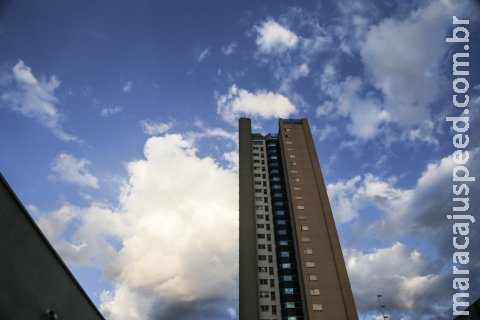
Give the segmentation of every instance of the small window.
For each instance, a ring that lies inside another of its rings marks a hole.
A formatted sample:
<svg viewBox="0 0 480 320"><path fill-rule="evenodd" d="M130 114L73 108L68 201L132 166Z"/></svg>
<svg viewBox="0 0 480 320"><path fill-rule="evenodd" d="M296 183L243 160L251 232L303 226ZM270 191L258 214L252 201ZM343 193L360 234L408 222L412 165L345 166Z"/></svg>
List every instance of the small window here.
<svg viewBox="0 0 480 320"><path fill-rule="evenodd" d="M285 131L288 132L292 129L289 128L285 128Z"/></svg>
<svg viewBox="0 0 480 320"><path fill-rule="evenodd" d="M258 267L258 271L261 273L265 273L268 272L268 268L266 267Z"/></svg>
<svg viewBox="0 0 480 320"><path fill-rule="evenodd" d="M264 219L264 215L262 214L257 214L256 217L258 219Z"/></svg>
<svg viewBox="0 0 480 320"><path fill-rule="evenodd" d="M292 141L286 141L286 145L287 144L291 145L292 143Z"/></svg>
<svg viewBox="0 0 480 320"><path fill-rule="evenodd" d="M304 215L299 215L298 218L300 220L305 220L308 218Z"/></svg>
<svg viewBox="0 0 480 320"><path fill-rule="evenodd" d="M280 266L281 269L289 269L291 268L291 264L289 263L282 263Z"/></svg>
<svg viewBox="0 0 480 320"><path fill-rule="evenodd" d="M317 281L318 280L318 276L316 275L309 275L309 280L312 281Z"/></svg>
<svg viewBox="0 0 480 320"><path fill-rule="evenodd" d="M259 279L260 286L261 285L268 285L268 279Z"/></svg>
<svg viewBox="0 0 480 320"><path fill-rule="evenodd" d="M295 158L295 155L291 154L288 156L291 158Z"/></svg>
<svg viewBox="0 0 480 320"><path fill-rule="evenodd" d="M312 255L313 254L313 250L311 249L305 249L304 252L305 255Z"/></svg>
<svg viewBox="0 0 480 320"><path fill-rule="evenodd" d="M297 174L298 172L298 170L291 170L292 175L293 174Z"/></svg>
<svg viewBox="0 0 480 320"><path fill-rule="evenodd" d="M261 261L266 261L267 259L266 255L258 255L258 260Z"/></svg>
<svg viewBox="0 0 480 320"><path fill-rule="evenodd" d="M263 224L258 224L256 225L258 229L262 229L266 226Z"/></svg>
<svg viewBox="0 0 480 320"><path fill-rule="evenodd" d="M310 228L306 225L302 225L301 228L302 231L308 231L309 229Z"/></svg>
<svg viewBox="0 0 480 320"><path fill-rule="evenodd" d="M302 242L306 243L310 243L311 242L311 238L309 237L303 237L301 238Z"/></svg>
<svg viewBox="0 0 480 320"><path fill-rule="evenodd" d="M302 195L299 195L295 196L295 199L298 200L302 200L303 198L303 196Z"/></svg>
<svg viewBox="0 0 480 320"><path fill-rule="evenodd" d="M300 179L296 177L295 176L292 180L295 182L300 182Z"/></svg>
<svg viewBox="0 0 480 320"><path fill-rule="evenodd" d="M257 239L264 239L265 238L265 234L257 234Z"/></svg>
<svg viewBox="0 0 480 320"><path fill-rule="evenodd" d="M266 248L265 244L258 244L257 247L259 249L265 249Z"/></svg>
<svg viewBox="0 0 480 320"><path fill-rule="evenodd" d="M295 162L291 162L292 167L293 166L296 166L298 164Z"/></svg>
<svg viewBox="0 0 480 320"><path fill-rule="evenodd" d="M298 191L302 190L301 187L295 186L297 187L292 188L296 191Z"/></svg>
<svg viewBox="0 0 480 320"><path fill-rule="evenodd" d="M309 268L314 268L315 267L315 263L313 262L307 261L306 263L306 267Z"/></svg>
<svg viewBox="0 0 480 320"><path fill-rule="evenodd" d="M292 288L284 288L283 291L285 294L294 294L294 289Z"/></svg>
<svg viewBox="0 0 480 320"><path fill-rule="evenodd" d="M260 291L259 294L260 298L268 298L269 296L269 292L265 291Z"/></svg>
<svg viewBox="0 0 480 320"><path fill-rule="evenodd" d="M320 290L318 289L312 289L311 288L310 293L312 296L316 296L320 295Z"/></svg>
<svg viewBox="0 0 480 320"><path fill-rule="evenodd" d="M306 209L305 208L304 205L297 205L297 209L302 210Z"/></svg>
<svg viewBox="0 0 480 320"><path fill-rule="evenodd" d="M314 311L322 311L323 309L323 308L322 304L313 304L312 306Z"/></svg>
<svg viewBox="0 0 480 320"><path fill-rule="evenodd" d="M269 306L267 305L261 305L261 311L264 312L268 312L269 310Z"/></svg>

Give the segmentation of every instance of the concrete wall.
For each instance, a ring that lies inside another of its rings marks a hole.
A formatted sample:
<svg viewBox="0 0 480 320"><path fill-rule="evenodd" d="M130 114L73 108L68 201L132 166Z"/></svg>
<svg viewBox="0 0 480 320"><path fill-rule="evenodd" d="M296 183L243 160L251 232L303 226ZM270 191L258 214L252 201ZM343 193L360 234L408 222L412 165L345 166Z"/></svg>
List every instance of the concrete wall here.
<svg viewBox="0 0 480 320"><path fill-rule="evenodd" d="M104 319L57 254L48 242L26 210L22 205L1 175L0 176L0 320L32 320L55 319L81 320ZM52 310L57 314L57 318L48 316L47 310Z"/></svg>
<svg viewBox="0 0 480 320"><path fill-rule="evenodd" d="M239 192L239 225L240 229L239 234L239 241L240 245L239 252L239 320L255 320L259 318L259 296L257 283L258 279L256 239L255 210L254 197L253 170L251 121L247 118L241 118L239 121Z"/></svg>

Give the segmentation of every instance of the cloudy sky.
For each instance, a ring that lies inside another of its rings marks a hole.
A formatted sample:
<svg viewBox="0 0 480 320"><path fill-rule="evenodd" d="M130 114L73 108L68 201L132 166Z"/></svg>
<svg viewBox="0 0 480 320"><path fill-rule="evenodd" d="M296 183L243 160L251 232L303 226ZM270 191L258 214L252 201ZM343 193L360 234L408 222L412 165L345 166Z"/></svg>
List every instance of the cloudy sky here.
<svg viewBox="0 0 480 320"><path fill-rule="evenodd" d="M277 132L277 117L309 118L337 223L360 318L379 319L376 295L382 293L387 313L394 319L451 319L452 279L452 223L445 216L452 212L452 132L444 117L461 115L452 102L452 54L465 51L463 45L445 42L452 34L452 16L470 20L469 33L469 167L471 174L480 177L478 114L480 103L480 51L479 4L475 1L434 0L388 1L166 1L7 1L0 1L0 170L101 311L111 320L196 319L236 319L238 278L238 204L237 117L251 116L256 132ZM470 302L479 297L480 239L477 225L472 225L470 247ZM478 212L480 204L479 190L470 183L470 213Z"/></svg>

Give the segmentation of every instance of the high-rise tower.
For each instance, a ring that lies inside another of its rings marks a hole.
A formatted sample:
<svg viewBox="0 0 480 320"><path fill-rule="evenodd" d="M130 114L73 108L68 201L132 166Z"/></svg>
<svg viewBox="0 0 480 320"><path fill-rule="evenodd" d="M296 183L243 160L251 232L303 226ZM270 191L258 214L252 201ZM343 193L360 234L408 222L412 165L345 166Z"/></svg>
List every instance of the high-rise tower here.
<svg viewBox="0 0 480 320"><path fill-rule="evenodd" d="M274 319L291 320L313 320L317 319L340 320L357 320L358 318L341 248L319 163L307 119L279 119L279 133L264 135L252 133L250 119L242 117L239 121L240 195L240 253L239 280L240 284L239 307L240 320L270 320Z"/></svg>

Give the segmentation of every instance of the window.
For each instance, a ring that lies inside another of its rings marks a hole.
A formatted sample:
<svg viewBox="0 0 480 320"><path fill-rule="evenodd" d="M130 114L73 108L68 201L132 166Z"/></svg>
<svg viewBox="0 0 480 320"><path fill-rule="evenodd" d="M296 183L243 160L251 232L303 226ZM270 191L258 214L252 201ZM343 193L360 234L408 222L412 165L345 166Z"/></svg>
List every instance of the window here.
<svg viewBox="0 0 480 320"><path fill-rule="evenodd" d="M288 241L284 240L282 240L278 242L280 246L288 246L289 245Z"/></svg>
<svg viewBox="0 0 480 320"><path fill-rule="evenodd" d="M262 191L262 189L255 189L256 194L257 193L261 193Z"/></svg>
<svg viewBox="0 0 480 320"><path fill-rule="evenodd" d="M281 251L280 254L281 257L289 257L289 252L287 251Z"/></svg>
<svg viewBox="0 0 480 320"><path fill-rule="evenodd" d="M277 216L283 216L285 215L285 211L281 210L278 210L274 211L274 214Z"/></svg>
<svg viewBox="0 0 480 320"><path fill-rule="evenodd" d="M273 185L272 188L273 189L277 190L281 189L281 185Z"/></svg>
<svg viewBox="0 0 480 320"><path fill-rule="evenodd" d="M302 242L307 243L311 242L311 238L307 237L303 237L301 238Z"/></svg>
<svg viewBox="0 0 480 320"><path fill-rule="evenodd" d="M292 188L296 191L298 191L302 190L301 187L295 186L297 187Z"/></svg>
<svg viewBox="0 0 480 320"><path fill-rule="evenodd" d="M266 248L265 244L258 244L257 247L259 249L266 249Z"/></svg>
<svg viewBox="0 0 480 320"><path fill-rule="evenodd" d="M312 255L313 254L313 250L311 249L305 249L304 252L305 255Z"/></svg>
<svg viewBox="0 0 480 320"><path fill-rule="evenodd" d="M254 163L260 163L260 160L253 160Z"/></svg>
<svg viewBox="0 0 480 320"><path fill-rule="evenodd" d="M266 267L258 267L258 271L261 273L265 273L268 272L268 268Z"/></svg>
<svg viewBox="0 0 480 320"><path fill-rule="evenodd" d="M302 231L308 231L309 229L310 228L306 225L302 225L301 228Z"/></svg>
<svg viewBox="0 0 480 320"><path fill-rule="evenodd" d="M280 276L280 280L285 281L293 281L293 276L291 275L282 275L284 276Z"/></svg>
<svg viewBox="0 0 480 320"><path fill-rule="evenodd" d="M265 238L265 234L257 234L257 239L264 239Z"/></svg>
<svg viewBox="0 0 480 320"><path fill-rule="evenodd" d="M255 200L257 201L261 201L264 199L261 197L255 197Z"/></svg>
<svg viewBox="0 0 480 320"><path fill-rule="evenodd" d="M276 223L278 225L286 225L287 223L287 221L285 220L277 220Z"/></svg>
<svg viewBox="0 0 480 320"><path fill-rule="evenodd" d="M259 150L261 148L257 147L253 147L253 150Z"/></svg>
<svg viewBox="0 0 480 320"><path fill-rule="evenodd" d="M269 310L269 306L267 305L261 305L260 308L261 306L261 311L264 312L268 312Z"/></svg>
<svg viewBox="0 0 480 320"><path fill-rule="evenodd" d="M291 158L295 158L295 155L291 154L288 156Z"/></svg>
<svg viewBox="0 0 480 320"><path fill-rule="evenodd" d="M260 181L255 181L254 184L256 185L260 185L263 183Z"/></svg>
<svg viewBox="0 0 480 320"><path fill-rule="evenodd" d="M261 174L254 174L254 177L261 177Z"/></svg>
<svg viewBox="0 0 480 320"><path fill-rule="evenodd" d="M286 145L287 144L291 145L292 143L292 141L286 141Z"/></svg>
<svg viewBox="0 0 480 320"><path fill-rule="evenodd" d="M257 228L262 229L266 226L263 224L257 224L257 226L256 224Z"/></svg>
<svg viewBox="0 0 480 320"><path fill-rule="evenodd" d="M293 178L293 180L292 178L293 182L300 182L300 179L298 178Z"/></svg>
<svg viewBox="0 0 480 320"><path fill-rule="evenodd" d="M304 205L297 205L297 209L301 210L305 209Z"/></svg>
<svg viewBox="0 0 480 320"><path fill-rule="evenodd" d="M279 201L275 202L272 204L275 206L282 206L285 204L282 202L277 202Z"/></svg>
<svg viewBox="0 0 480 320"><path fill-rule="evenodd" d="M268 279L259 279L260 286L261 285L267 285L268 283Z"/></svg>
<svg viewBox="0 0 480 320"><path fill-rule="evenodd" d="M291 130L290 128L285 128L286 133L287 132Z"/></svg>
<svg viewBox="0 0 480 320"><path fill-rule="evenodd" d="M306 263L306 267L309 268L313 268L315 267L315 263L310 261L307 261Z"/></svg>
<svg viewBox="0 0 480 320"><path fill-rule="evenodd" d="M261 167L257 166L252 167L255 169L253 170L260 170L260 168Z"/></svg>
<svg viewBox="0 0 480 320"><path fill-rule="evenodd" d="M299 220L305 220L308 218L304 215L300 215L298 216Z"/></svg>
<svg viewBox="0 0 480 320"><path fill-rule="evenodd" d="M295 199L300 200L304 199L303 198L303 196L301 195L297 195L295 198Z"/></svg>
<svg viewBox="0 0 480 320"><path fill-rule="evenodd" d="M283 263L280 265L281 269L291 269L291 263Z"/></svg>
<svg viewBox="0 0 480 320"><path fill-rule="evenodd" d="M283 196L282 193L275 193L274 192L273 197L280 198Z"/></svg>
<svg viewBox="0 0 480 320"><path fill-rule="evenodd" d="M272 305L272 314L275 315L277 314L276 306L274 305ZM274 292L272 292L273 296L271 298L272 301L275 301L275 297Z"/></svg>
<svg viewBox="0 0 480 320"><path fill-rule="evenodd" d="M288 231L287 233L287 230L278 230L278 234L281 235L287 235Z"/></svg>
<svg viewBox="0 0 480 320"><path fill-rule="evenodd" d="M258 140L254 140L253 139L252 144L257 145L262 145L263 143L263 142Z"/></svg>
<svg viewBox="0 0 480 320"><path fill-rule="evenodd" d="M279 177L273 177L272 176L271 181L281 181L281 178Z"/></svg>
<svg viewBox="0 0 480 320"><path fill-rule="evenodd" d="M314 311L322 311L323 309L323 308L322 304L313 304L312 306Z"/></svg>
<svg viewBox="0 0 480 320"><path fill-rule="evenodd" d="M294 294L294 289L292 288L284 288L283 291L285 294Z"/></svg>
<svg viewBox="0 0 480 320"><path fill-rule="evenodd" d="M285 304L285 308L290 309L296 308L295 307L295 302L286 302Z"/></svg>
<svg viewBox="0 0 480 320"><path fill-rule="evenodd" d="M277 156L270 156L270 160L271 159L277 160L278 159Z"/></svg>
<svg viewBox="0 0 480 320"><path fill-rule="evenodd" d="M253 156L258 157L261 155L258 153L253 153Z"/></svg>
<svg viewBox="0 0 480 320"><path fill-rule="evenodd" d="M312 289L311 288L310 293L312 296L316 296L320 295L320 290L318 289Z"/></svg>
<svg viewBox="0 0 480 320"><path fill-rule="evenodd" d="M256 217L258 219L263 219L264 217L264 215L262 214L257 214Z"/></svg>
<svg viewBox="0 0 480 320"><path fill-rule="evenodd" d="M269 296L269 292L264 291L260 291L259 294L260 298L268 298Z"/></svg>
<svg viewBox="0 0 480 320"><path fill-rule="evenodd" d="M263 208L263 206L259 205L255 206L255 209L258 210L262 210Z"/></svg>
<svg viewBox="0 0 480 320"><path fill-rule="evenodd" d="M309 275L309 280L312 281L317 281L318 280L318 276L316 275Z"/></svg>
<svg viewBox="0 0 480 320"><path fill-rule="evenodd" d="M292 167L293 166L296 166L298 164L295 162L291 162Z"/></svg>

